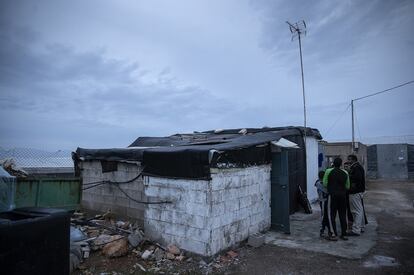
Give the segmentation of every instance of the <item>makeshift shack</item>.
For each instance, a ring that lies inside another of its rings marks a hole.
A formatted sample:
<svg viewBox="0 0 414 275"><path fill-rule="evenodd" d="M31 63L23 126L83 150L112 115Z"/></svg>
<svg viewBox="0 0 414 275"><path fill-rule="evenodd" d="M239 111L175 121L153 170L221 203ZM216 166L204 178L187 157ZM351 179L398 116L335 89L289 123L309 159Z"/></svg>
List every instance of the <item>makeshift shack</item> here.
<svg viewBox="0 0 414 275"><path fill-rule="evenodd" d="M250 235L273 227L289 232L288 214L298 210L298 189L307 190L312 196L316 196L313 185L318 173L318 141L321 137L317 129L294 127L282 128L240 129L220 130L189 134L179 134L167 137L140 137L127 148L115 149L77 149L73 156L75 163L75 170L81 177L83 184L83 199L82 204L85 208L100 211L108 211L139 220L143 224L146 235L164 244L173 243L188 251L207 256L212 255L236 243L244 240ZM304 134L306 134L306 148L304 144Z"/></svg>

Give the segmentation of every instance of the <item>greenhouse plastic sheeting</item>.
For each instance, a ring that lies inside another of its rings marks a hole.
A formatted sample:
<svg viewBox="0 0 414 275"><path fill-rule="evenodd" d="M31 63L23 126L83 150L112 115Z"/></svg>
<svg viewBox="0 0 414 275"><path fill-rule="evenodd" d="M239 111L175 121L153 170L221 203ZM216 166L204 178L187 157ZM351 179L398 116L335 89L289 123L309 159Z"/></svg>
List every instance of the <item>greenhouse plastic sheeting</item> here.
<svg viewBox="0 0 414 275"><path fill-rule="evenodd" d="M15 207L14 203L15 199L14 199L16 187L16 179L0 166L0 212L8 211L13 209Z"/></svg>

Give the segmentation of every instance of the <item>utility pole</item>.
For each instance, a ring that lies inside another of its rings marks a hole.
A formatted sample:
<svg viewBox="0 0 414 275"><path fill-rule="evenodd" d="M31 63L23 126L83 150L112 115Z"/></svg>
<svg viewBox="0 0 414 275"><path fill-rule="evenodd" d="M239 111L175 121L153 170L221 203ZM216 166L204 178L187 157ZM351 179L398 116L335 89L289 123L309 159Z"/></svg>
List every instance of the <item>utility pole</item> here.
<svg viewBox="0 0 414 275"><path fill-rule="evenodd" d="M305 148L306 146L307 119L306 116L306 103L305 92L304 79L303 62L302 58L301 39L301 35L306 35L306 24L304 20L302 20L292 24L286 20L286 22L289 26L289 28L292 34L292 40L293 42L294 38L298 37L299 45L300 58L301 72L302 85L303 103L304 120L305 136L304 134Z"/></svg>
<svg viewBox="0 0 414 275"><path fill-rule="evenodd" d="M391 91L392 90L414 83L414 79L410 81L406 82L390 88L377 92L364 96L357 98L351 100L351 109L352 129L352 153L355 153L355 137L354 132L355 134L354 125L354 101L358 101L366 98L374 96Z"/></svg>
<svg viewBox="0 0 414 275"><path fill-rule="evenodd" d="M351 105L352 121L352 153L355 153L355 138L354 121L354 100L351 100Z"/></svg>

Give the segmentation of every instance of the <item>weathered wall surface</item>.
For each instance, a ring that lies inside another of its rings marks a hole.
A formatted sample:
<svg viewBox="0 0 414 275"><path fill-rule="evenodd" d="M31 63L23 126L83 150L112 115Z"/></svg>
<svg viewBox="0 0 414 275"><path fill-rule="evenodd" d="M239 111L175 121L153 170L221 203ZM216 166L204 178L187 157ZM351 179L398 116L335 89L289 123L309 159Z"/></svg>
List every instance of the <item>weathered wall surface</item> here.
<svg viewBox="0 0 414 275"><path fill-rule="evenodd" d="M252 234L268 229L270 227L271 211L270 204L271 190L270 173L271 169L269 164L257 167L253 167L242 169L227 169L222 170L216 169L212 169L211 194L211 240L210 255L214 254L238 242L242 241Z"/></svg>
<svg viewBox="0 0 414 275"><path fill-rule="evenodd" d="M378 177L378 162L377 149L377 145L370 145L372 146L368 146L367 153L367 161L368 167L366 175L368 179L377 179Z"/></svg>
<svg viewBox="0 0 414 275"><path fill-rule="evenodd" d="M407 147L407 152L408 157L407 161L408 179L410 180L414 180L414 145L410 145L410 143Z"/></svg>
<svg viewBox="0 0 414 275"><path fill-rule="evenodd" d="M188 180L151 177L145 177L144 181L145 189L145 194L149 199L154 198L161 200L172 200L172 204L149 205L145 213L145 231L148 236L165 244L175 243L182 248L192 252L207 256L215 254L219 251L247 238L251 234L270 228L270 165L264 165L242 169L212 169L212 177L211 181L199 180Z"/></svg>
<svg viewBox="0 0 414 275"><path fill-rule="evenodd" d="M408 179L408 172L407 161L408 157L407 150L407 144L378 144L377 147L378 174L378 178L385 179L395 179L399 180Z"/></svg>
<svg viewBox="0 0 414 275"><path fill-rule="evenodd" d="M318 178L318 143L316 139L312 137L307 137L306 140L306 153L307 175L307 193L308 199L312 202L317 200L318 196L317 191L314 185L315 182Z"/></svg>
<svg viewBox="0 0 414 275"><path fill-rule="evenodd" d="M132 201L123 194L116 186L112 185L104 184L83 191L82 198L82 207L92 210L105 212L109 210L115 214L135 219L143 224L144 212L146 205ZM119 162L118 164L117 171L111 172L103 173L101 163L100 161L83 161L81 164L81 175L83 182L83 188L90 187L89 183L106 180L116 182L121 182L130 180L136 177L142 170L140 163L129 163ZM140 177L132 182L125 184L121 184L120 187L131 197L139 201L145 201L144 189L142 177Z"/></svg>

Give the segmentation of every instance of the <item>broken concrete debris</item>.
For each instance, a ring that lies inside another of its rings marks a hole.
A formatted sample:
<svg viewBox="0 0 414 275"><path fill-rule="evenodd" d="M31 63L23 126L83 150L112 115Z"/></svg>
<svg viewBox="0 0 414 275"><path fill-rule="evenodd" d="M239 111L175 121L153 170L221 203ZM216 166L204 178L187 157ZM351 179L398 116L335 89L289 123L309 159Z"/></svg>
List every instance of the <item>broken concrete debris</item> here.
<svg viewBox="0 0 414 275"><path fill-rule="evenodd" d="M113 238L109 235L105 234L101 234L94 240L93 241L92 246L92 250L96 251L97 250L101 249L105 244L109 243L112 239Z"/></svg>
<svg viewBox="0 0 414 275"><path fill-rule="evenodd" d="M175 255L169 252L166 253L166 258L170 260L174 260L175 259Z"/></svg>
<svg viewBox="0 0 414 275"><path fill-rule="evenodd" d="M105 258L112 259L125 256L131 254L127 258L137 262L133 263L130 267L131 274L137 271L142 272L154 272L158 274L174 274L178 269L201 268L204 273L210 273L214 270L218 270L232 263L237 261L238 253L233 250L230 250L217 256L214 260L202 258L196 255L192 257L173 243L166 246L151 241L146 238L143 231L137 225L130 221L115 220L111 212L108 212L103 215L97 215L87 219L85 214L77 212L72 218L70 264L71 272L77 269L81 269L83 274L94 274L92 267L88 264L89 258L103 257L102 261L106 262Z"/></svg>
<svg viewBox="0 0 414 275"><path fill-rule="evenodd" d="M174 255L179 255L180 253L180 249L176 246L173 244L171 244L167 246L167 248L168 252Z"/></svg>
<svg viewBox="0 0 414 275"><path fill-rule="evenodd" d="M248 239L248 245L253 247L257 248L264 244L265 240L265 235L260 233L255 233L257 234L250 235Z"/></svg>
<svg viewBox="0 0 414 275"><path fill-rule="evenodd" d="M162 249L158 248L156 248L153 254L154 257L156 261L160 261L165 257L165 253Z"/></svg>
<svg viewBox="0 0 414 275"><path fill-rule="evenodd" d="M135 233L129 235L128 237L128 241L131 246L135 248L136 247L140 244L143 239L144 236L143 235L139 230L136 230Z"/></svg>
<svg viewBox="0 0 414 275"><path fill-rule="evenodd" d="M153 251L149 250L145 250L143 254L142 252L141 258L145 260L146 260L152 255Z"/></svg>
<svg viewBox="0 0 414 275"><path fill-rule="evenodd" d="M113 235L115 236L111 236L111 241L104 246L102 250L102 253L106 256L110 258L118 257L126 255L128 252L128 243L124 236L117 235Z"/></svg>

